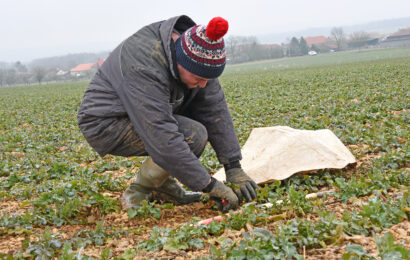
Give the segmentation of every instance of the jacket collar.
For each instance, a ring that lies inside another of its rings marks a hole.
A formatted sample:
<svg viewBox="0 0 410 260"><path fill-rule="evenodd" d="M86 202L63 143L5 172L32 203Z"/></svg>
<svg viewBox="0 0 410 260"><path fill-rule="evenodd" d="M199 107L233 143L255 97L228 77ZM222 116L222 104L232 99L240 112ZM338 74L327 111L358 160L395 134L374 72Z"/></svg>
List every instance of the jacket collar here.
<svg viewBox="0 0 410 260"><path fill-rule="evenodd" d="M171 52L176 51L171 49L172 33L174 28L180 31L184 31L191 27L196 25L192 19L185 15L177 16L164 21L160 26L160 34L163 45L170 69L172 75L175 79L179 78L176 68L176 61L172 58L176 55Z"/></svg>

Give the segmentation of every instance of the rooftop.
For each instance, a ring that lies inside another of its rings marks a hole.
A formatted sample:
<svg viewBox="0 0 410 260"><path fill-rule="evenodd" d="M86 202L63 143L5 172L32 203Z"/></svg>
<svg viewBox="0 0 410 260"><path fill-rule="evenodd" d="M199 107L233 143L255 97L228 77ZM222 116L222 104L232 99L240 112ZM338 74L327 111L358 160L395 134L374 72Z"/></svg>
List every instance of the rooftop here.
<svg viewBox="0 0 410 260"><path fill-rule="evenodd" d="M329 38L324 36L317 36L313 37L308 37L304 38L308 45L317 44L319 44L324 43L329 41Z"/></svg>
<svg viewBox="0 0 410 260"><path fill-rule="evenodd" d="M80 64L75 67L69 71L74 72L87 71L92 69L96 64L97 63L88 63L84 64Z"/></svg>

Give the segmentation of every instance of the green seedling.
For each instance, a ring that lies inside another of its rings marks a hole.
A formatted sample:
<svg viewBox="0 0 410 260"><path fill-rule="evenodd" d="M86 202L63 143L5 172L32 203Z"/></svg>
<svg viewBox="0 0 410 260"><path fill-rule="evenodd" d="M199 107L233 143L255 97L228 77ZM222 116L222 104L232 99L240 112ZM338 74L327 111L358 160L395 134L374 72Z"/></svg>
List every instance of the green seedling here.
<svg viewBox="0 0 410 260"><path fill-rule="evenodd" d="M155 201L153 202L148 202L144 200L143 202L142 200L141 206L137 208L129 208L127 212L129 218L135 218L133 217L142 218L147 218L152 217L158 220L161 216L161 208L157 207L155 207Z"/></svg>

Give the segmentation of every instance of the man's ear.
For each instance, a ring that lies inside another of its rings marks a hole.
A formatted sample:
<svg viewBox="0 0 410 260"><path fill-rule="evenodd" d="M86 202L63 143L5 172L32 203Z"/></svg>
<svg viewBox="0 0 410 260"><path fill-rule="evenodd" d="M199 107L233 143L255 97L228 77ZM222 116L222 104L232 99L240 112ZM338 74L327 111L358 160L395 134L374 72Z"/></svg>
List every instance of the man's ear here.
<svg viewBox="0 0 410 260"><path fill-rule="evenodd" d="M175 43L180 36L178 33L172 32L172 38Z"/></svg>

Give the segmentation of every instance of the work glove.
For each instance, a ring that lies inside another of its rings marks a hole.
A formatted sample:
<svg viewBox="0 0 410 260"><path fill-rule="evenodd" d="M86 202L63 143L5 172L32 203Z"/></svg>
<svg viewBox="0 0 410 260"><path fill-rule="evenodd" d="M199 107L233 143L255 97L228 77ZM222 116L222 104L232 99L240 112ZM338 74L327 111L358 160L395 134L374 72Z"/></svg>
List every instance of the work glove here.
<svg viewBox="0 0 410 260"><path fill-rule="evenodd" d="M243 196L248 202L253 200L257 198L256 192L257 188L259 191L260 189L256 183L246 174L242 168L233 168L226 171L226 181L238 186L239 186L239 190L234 190L237 195L238 198L242 199Z"/></svg>
<svg viewBox="0 0 410 260"><path fill-rule="evenodd" d="M235 210L238 206L238 198L231 188L228 187L220 181L216 180L216 181L209 193L211 199L215 200L216 201L218 205L218 209L225 212L230 210L231 209Z"/></svg>

